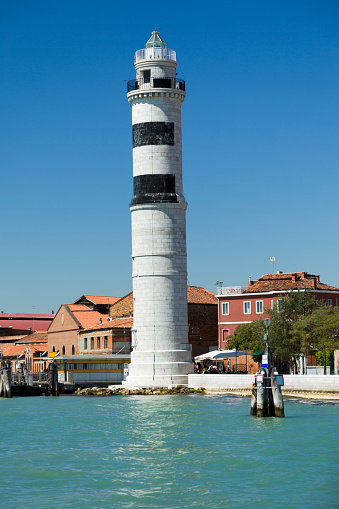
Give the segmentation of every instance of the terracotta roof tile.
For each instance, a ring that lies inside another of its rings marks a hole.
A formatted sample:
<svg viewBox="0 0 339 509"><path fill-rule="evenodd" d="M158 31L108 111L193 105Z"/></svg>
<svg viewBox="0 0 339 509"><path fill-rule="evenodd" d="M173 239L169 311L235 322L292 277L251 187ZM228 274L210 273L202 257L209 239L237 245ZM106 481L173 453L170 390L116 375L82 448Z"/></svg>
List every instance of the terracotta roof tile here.
<svg viewBox="0 0 339 509"><path fill-rule="evenodd" d="M109 305L110 304L114 304L118 299L119 301L120 297L108 296L103 296L87 295L83 295L83 296L76 300L75 303L77 303L80 299L84 297L95 304L105 304Z"/></svg>
<svg viewBox="0 0 339 509"><path fill-rule="evenodd" d="M285 291L302 289L317 290L339 291L339 289L335 287L321 283L319 280L319 276L312 275L305 272L300 272L296 273L287 273L267 274L261 277L242 293L255 293L275 291Z"/></svg>
<svg viewBox="0 0 339 509"><path fill-rule="evenodd" d="M29 344L27 343L42 342L46 342L47 344L48 338L47 332L35 332L35 333L22 337L15 342L18 343L24 343Z"/></svg>
<svg viewBox="0 0 339 509"><path fill-rule="evenodd" d="M99 325L100 321L100 317L102 320L102 322L107 321L107 319L108 315L103 315L96 311L90 311L90 310L86 312L80 311L74 311L73 313L74 315L80 323L83 328L88 328L97 325Z"/></svg>
<svg viewBox="0 0 339 509"><path fill-rule="evenodd" d="M217 305L217 299L214 293L201 287L192 286L188 286L187 289L187 295L188 303L210 304L214 304Z"/></svg>
<svg viewBox="0 0 339 509"><path fill-rule="evenodd" d="M25 338L29 338L31 334L26 334L24 335L20 334L22 335L4 336L0 336L0 343L8 342L12 342L13 343Z"/></svg>
<svg viewBox="0 0 339 509"><path fill-rule="evenodd" d="M87 328L80 332L82 332L82 333L87 331L94 330L102 330L116 328L131 328L133 325L133 319L132 317L129 317L125 318L115 318L109 321L105 321L104 323L90 327Z"/></svg>
<svg viewBox="0 0 339 509"><path fill-rule="evenodd" d="M67 304L68 308L73 312L74 311L92 311L88 307L82 304Z"/></svg>
<svg viewBox="0 0 339 509"><path fill-rule="evenodd" d="M10 345L3 349L3 357L10 357L25 354L27 348L33 352L43 352L47 350L48 350L47 346L46 344L28 345L21 344L19 345Z"/></svg>

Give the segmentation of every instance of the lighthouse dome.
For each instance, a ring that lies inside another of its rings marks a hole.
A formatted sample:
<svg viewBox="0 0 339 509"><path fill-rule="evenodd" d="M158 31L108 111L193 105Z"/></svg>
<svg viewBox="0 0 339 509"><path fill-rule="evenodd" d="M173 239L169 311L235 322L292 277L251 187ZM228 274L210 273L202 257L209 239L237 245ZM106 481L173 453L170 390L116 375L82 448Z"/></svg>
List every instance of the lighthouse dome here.
<svg viewBox="0 0 339 509"><path fill-rule="evenodd" d="M145 48L149 48L153 47L160 48L166 48L166 44L160 36L158 31L155 29L152 33L151 37L150 38L147 42L145 46Z"/></svg>

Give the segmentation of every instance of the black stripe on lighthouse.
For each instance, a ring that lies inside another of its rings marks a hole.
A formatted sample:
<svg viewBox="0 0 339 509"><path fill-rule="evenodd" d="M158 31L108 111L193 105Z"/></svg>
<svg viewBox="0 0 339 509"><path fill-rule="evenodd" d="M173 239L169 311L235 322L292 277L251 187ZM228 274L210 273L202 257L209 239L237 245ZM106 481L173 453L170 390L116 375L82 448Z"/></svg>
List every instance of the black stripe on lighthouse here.
<svg viewBox="0 0 339 509"><path fill-rule="evenodd" d="M144 123L133 124L133 148L148 145L174 145L174 122L142 122Z"/></svg>
<svg viewBox="0 0 339 509"><path fill-rule="evenodd" d="M131 202L131 205L150 203L178 202L175 190L175 174L145 174L133 178L134 195Z"/></svg>

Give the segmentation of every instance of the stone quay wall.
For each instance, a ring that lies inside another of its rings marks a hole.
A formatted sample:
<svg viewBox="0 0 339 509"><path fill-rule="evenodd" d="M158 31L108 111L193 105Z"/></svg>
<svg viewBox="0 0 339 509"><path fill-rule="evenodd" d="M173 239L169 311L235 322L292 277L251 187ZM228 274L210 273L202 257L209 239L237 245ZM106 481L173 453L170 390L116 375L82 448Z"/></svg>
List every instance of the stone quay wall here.
<svg viewBox="0 0 339 509"><path fill-rule="evenodd" d="M202 388L209 392L216 392L251 393L251 389L254 376L250 375L218 374L190 374L188 377L188 387L196 389ZM339 375L284 375L284 385L282 388L282 394L294 394L299 395L301 393L318 395L327 393L339 396Z"/></svg>

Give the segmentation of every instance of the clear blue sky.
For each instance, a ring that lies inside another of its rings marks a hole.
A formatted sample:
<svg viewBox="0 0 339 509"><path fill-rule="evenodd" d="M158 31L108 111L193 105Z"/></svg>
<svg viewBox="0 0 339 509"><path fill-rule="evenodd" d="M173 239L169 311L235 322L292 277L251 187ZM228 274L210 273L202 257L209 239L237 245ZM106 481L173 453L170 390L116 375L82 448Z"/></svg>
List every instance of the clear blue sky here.
<svg viewBox="0 0 339 509"><path fill-rule="evenodd" d="M216 2L125 2L76 0L42 1L14 0L0 3L1 122L0 127L1 206L0 309L9 312L55 312L62 303L70 303L83 294L123 296L131 290L131 242L129 205L132 193L131 107L126 98L126 80L134 78L133 53L143 47L155 25L168 46L178 51L178 75L186 80L187 96L182 108L184 191L188 202L187 219L188 283L215 291L215 281L222 280L225 286L246 285L249 274L254 279L272 270L269 256L276 256L275 270L320 273L322 281L339 287L338 256L338 155L338 59L339 1L286 0L282 2L239 0Z"/></svg>

